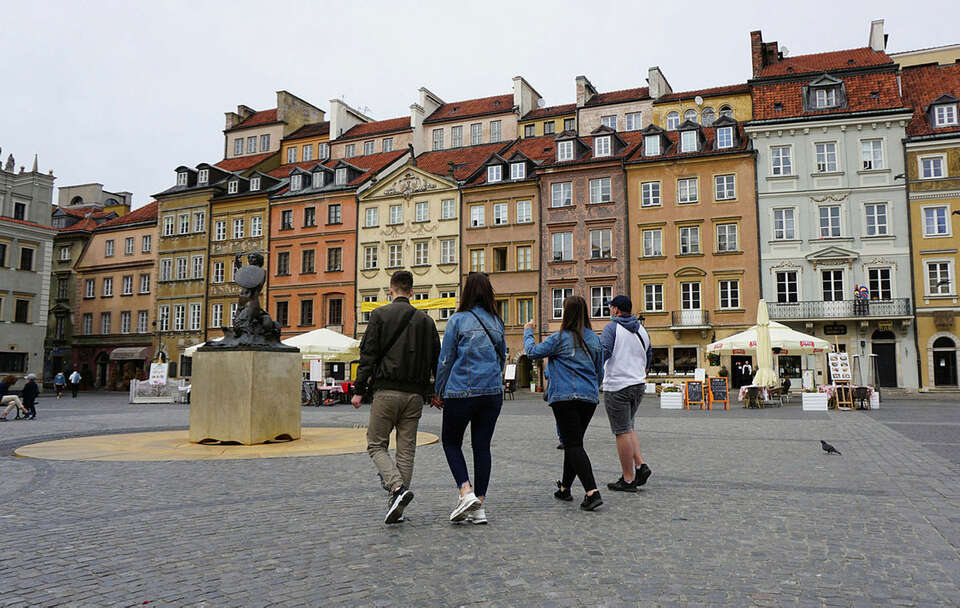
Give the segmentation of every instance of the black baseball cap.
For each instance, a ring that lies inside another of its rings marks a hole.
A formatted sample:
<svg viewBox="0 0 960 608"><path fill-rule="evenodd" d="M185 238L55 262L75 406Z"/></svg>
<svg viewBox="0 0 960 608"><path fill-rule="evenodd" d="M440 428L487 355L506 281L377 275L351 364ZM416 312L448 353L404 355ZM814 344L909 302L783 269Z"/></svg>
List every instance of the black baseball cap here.
<svg viewBox="0 0 960 608"><path fill-rule="evenodd" d="M619 309L620 311L628 313L632 312L632 301L628 296L620 294L611 299L608 303L609 306L613 306Z"/></svg>

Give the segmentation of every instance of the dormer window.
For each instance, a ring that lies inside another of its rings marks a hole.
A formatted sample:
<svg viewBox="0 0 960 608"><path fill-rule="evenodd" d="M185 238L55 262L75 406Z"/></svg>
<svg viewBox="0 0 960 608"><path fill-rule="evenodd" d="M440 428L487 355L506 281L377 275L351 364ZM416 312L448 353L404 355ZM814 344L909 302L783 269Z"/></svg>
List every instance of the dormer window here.
<svg viewBox="0 0 960 608"><path fill-rule="evenodd" d="M209 169L200 169L198 173L198 182L201 184L207 184L209 180Z"/></svg>
<svg viewBox="0 0 960 608"><path fill-rule="evenodd" d="M681 132L681 153L697 152L697 132L692 130L691 130Z"/></svg>
<svg viewBox="0 0 960 608"><path fill-rule="evenodd" d="M499 165L487 166L487 182L498 182L502 180L502 166Z"/></svg>
<svg viewBox="0 0 960 608"><path fill-rule="evenodd" d="M733 147L733 127L721 127L716 129L716 145L717 149L724 149Z"/></svg>
<svg viewBox="0 0 960 608"><path fill-rule="evenodd" d="M660 155L661 151L660 135L648 135L644 137L644 156L651 157Z"/></svg>
<svg viewBox="0 0 960 608"><path fill-rule="evenodd" d="M228 182L228 194L236 194L238 191L238 180L233 179Z"/></svg>
<svg viewBox="0 0 960 608"><path fill-rule="evenodd" d="M603 136L601 137L596 137L594 141L594 156L597 157L611 156L611 140L610 136Z"/></svg>
<svg viewBox="0 0 960 608"><path fill-rule="evenodd" d="M934 115L934 126L939 127L954 126L958 124L957 104L945 104L941 105L935 106Z"/></svg>
<svg viewBox="0 0 960 608"><path fill-rule="evenodd" d="M516 162L511 164L511 180L524 179L526 176L526 166L524 162Z"/></svg>
<svg viewBox="0 0 960 608"><path fill-rule="evenodd" d="M667 130L676 130L680 123L680 116L678 112L671 112L667 115L666 126Z"/></svg>
<svg viewBox="0 0 960 608"><path fill-rule="evenodd" d="M335 175L335 184L339 186L347 185L347 171L346 167L336 168Z"/></svg>
<svg viewBox="0 0 960 608"><path fill-rule="evenodd" d="M324 183L324 172L318 171L312 174L312 188L318 188L323 187Z"/></svg>
<svg viewBox="0 0 960 608"><path fill-rule="evenodd" d="M574 159L574 141L562 141L557 143L557 161L568 161Z"/></svg>
<svg viewBox="0 0 960 608"><path fill-rule="evenodd" d="M250 191L259 191L261 186L261 177L253 177L250 181Z"/></svg>
<svg viewBox="0 0 960 608"><path fill-rule="evenodd" d="M815 91L814 104L817 109L831 108L838 105L838 92L837 87L830 87L828 88L820 88Z"/></svg>
<svg viewBox="0 0 960 608"><path fill-rule="evenodd" d="M296 174L291 177L291 181L290 190L293 191L298 191L302 189L302 175Z"/></svg>
<svg viewBox="0 0 960 608"><path fill-rule="evenodd" d="M177 177L177 186L188 186L188 172L178 172Z"/></svg>

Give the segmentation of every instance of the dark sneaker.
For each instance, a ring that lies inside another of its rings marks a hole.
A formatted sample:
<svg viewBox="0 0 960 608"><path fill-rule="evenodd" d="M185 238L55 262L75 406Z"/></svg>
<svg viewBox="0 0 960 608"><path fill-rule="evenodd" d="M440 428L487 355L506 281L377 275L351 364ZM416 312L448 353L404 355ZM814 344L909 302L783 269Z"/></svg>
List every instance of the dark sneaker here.
<svg viewBox="0 0 960 608"><path fill-rule="evenodd" d="M554 497L559 500L566 501L572 501L573 499L569 488L564 489L559 479L556 483L558 488L554 493Z"/></svg>
<svg viewBox="0 0 960 608"><path fill-rule="evenodd" d="M564 450L565 449L563 444L561 443L559 443L556 447L556 449L560 450Z"/></svg>
<svg viewBox="0 0 960 608"><path fill-rule="evenodd" d="M637 491L636 486L635 480L630 482L626 482L622 476L615 482L609 483L607 485L608 489L615 491L635 493Z"/></svg>
<svg viewBox="0 0 960 608"><path fill-rule="evenodd" d="M603 504L599 491L598 491L586 496L580 506L580 509L586 511L593 511Z"/></svg>
<svg viewBox="0 0 960 608"><path fill-rule="evenodd" d="M640 467L636 469L635 478L634 482L636 487L642 486L646 483L652 472L648 465L644 462Z"/></svg>
<svg viewBox="0 0 960 608"><path fill-rule="evenodd" d="M402 520L404 508L410 503L414 496L414 494L404 486L402 486L390 495L388 502L388 508L384 522L386 524L390 524L397 523Z"/></svg>

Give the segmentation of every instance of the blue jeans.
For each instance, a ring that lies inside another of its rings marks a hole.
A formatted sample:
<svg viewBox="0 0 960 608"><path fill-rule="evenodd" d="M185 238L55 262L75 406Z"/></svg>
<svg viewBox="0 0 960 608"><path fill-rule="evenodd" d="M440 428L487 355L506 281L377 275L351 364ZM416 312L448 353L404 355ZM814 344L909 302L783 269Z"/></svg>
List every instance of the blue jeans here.
<svg viewBox="0 0 960 608"><path fill-rule="evenodd" d="M472 487L477 496L486 496L491 470L491 457L490 446L495 427L502 405L502 394L487 395L465 398L450 398L443 401L442 442L445 455L458 488L470 480L462 449L463 438L468 424L471 428L471 439L474 464L475 482Z"/></svg>

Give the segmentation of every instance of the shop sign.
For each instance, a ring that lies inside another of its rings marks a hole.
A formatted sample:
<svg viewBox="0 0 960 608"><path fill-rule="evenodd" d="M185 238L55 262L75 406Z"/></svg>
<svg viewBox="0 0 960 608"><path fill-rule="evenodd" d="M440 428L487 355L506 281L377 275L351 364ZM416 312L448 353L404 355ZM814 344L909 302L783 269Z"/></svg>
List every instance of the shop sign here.
<svg viewBox="0 0 960 608"><path fill-rule="evenodd" d="M846 335L847 331L847 326L840 324L832 324L824 326L824 335Z"/></svg>

